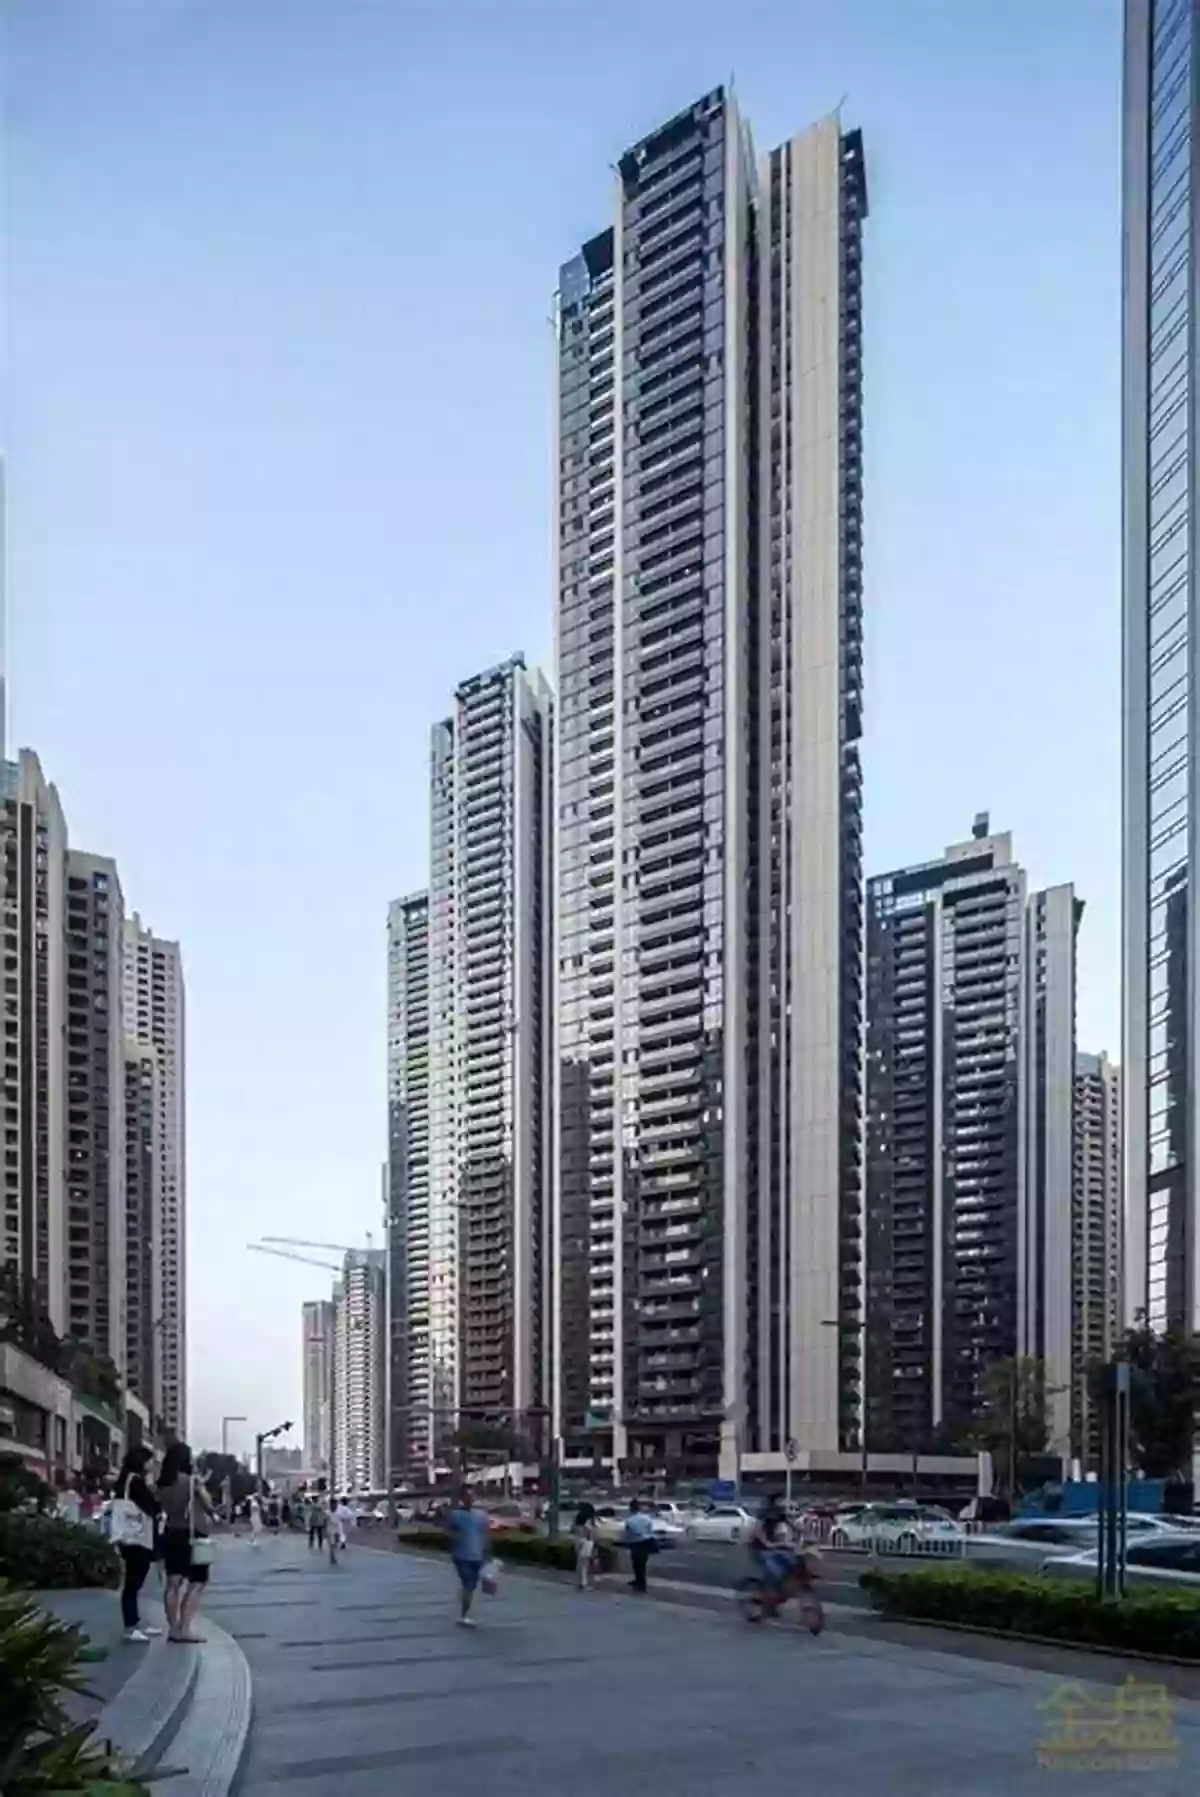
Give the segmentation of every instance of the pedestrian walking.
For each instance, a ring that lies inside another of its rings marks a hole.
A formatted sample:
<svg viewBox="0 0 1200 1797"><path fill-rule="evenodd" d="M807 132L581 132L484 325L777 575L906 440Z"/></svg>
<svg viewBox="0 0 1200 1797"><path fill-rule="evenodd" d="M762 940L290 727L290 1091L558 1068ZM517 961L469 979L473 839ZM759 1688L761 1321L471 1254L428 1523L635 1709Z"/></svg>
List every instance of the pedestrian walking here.
<svg viewBox="0 0 1200 1797"><path fill-rule="evenodd" d="M135 1446L126 1453L117 1479L112 1511L111 1538L117 1548L123 1564L123 1580L120 1600L126 1641L144 1645L154 1636L161 1634L161 1629L140 1626L139 1595L156 1556L157 1548L156 1530L161 1507L149 1487L147 1475L152 1459L151 1451L146 1446Z"/></svg>
<svg viewBox="0 0 1200 1797"><path fill-rule="evenodd" d="M654 1549L654 1526L652 1517L642 1508L638 1498L634 1497L630 1502L628 1515L624 1527L624 1540L629 1549L632 1569L631 1588L642 1593L647 1592L647 1570L649 1559Z"/></svg>
<svg viewBox="0 0 1200 1797"><path fill-rule="evenodd" d="M344 1550L349 1544L350 1533L356 1526L355 1515L343 1496L335 1505L330 1527L336 1527L338 1534L340 1548Z"/></svg>
<svg viewBox="0 0 1200 1797"><path fill-rule="evenodd" d="M447 1520L452 1559L460 1585L460 1614L457 1620L460 1626L470 1627L476 1626L470 1613L486 1557L489 1520L485 1513L475 1508L471 1487L463 1486L458 1505L450 1511Z"/></svg>
<svg viewBox="0 0 1200 1797"><path fill-rule="evenodd" d="M251 1542L251 1547L258 1549L263 1527L261 1502L257 1494L252 1494L248 1504Z"/></svg>
<svg viewBox="0 0 1200 1797"><path fill-rule="evenodd" d="M212 1553L209 1529L211 1506L201 1483L196 1479L190 1447L178 1441L166 1449L155 1493L163 1510L162 1555L166 1579L165 1606L171 1642L198 1645L202 1640L192 1630L208 1580Z"/></svg>
<svg viewBox="0 0 1200 1797"><path fill-rule="evenodd" d="M307 1508L307 1516L308 1542L310 1550L315 1546L323 1551L325 1544L327 1525L327 1516L324 1496L320 1492L309 1496Z"/></svg>
<svg viewBox="0 0 1200 1797"><path fill-rule="evenodd" d="M594 1583L594 1571L597 1552L597 1519L595 1506L586 1500L581 1502L577 1510L572 1529L576 1546L576 1571L579 1590L592 1590Z"/></svg>

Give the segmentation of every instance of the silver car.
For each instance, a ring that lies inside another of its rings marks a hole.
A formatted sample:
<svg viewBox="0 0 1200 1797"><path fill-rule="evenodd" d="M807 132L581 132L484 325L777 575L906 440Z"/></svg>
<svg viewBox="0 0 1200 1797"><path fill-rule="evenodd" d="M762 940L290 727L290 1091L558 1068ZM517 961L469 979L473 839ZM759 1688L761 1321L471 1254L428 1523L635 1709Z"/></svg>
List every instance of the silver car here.
<svg viewBox="0 0 1200 1797"><path fill-rule="evenodd" d="M1094 1549L1097 1544L1098 1518L1094 1515L1073 1517L1067 1516L1025 1517L967 1537L966 1553L967 1561L982 1565L1039 1571L1046 1559ZM1164 1534L1174 1536L1185 1532L1192 1526L1187 1519L1176 1519L1152 1514L1130 1513L1126 1521L1127 1539L1131 1541Z"/></svg>
<svg viewBox="0 0 1200 1797"><path fill-rule="evenodd" d="M1128 1587L1166 1586L1200 1592L1200 1534L1193 1530L1172 1534L1151 1530L1126 1544L1126 1581ZM1087 1551L1047 1558L1041 1569L1043 1576L1095 1580L1099 1551L1093 1546Z"/></svg>
<svg viewBox="0 0 1200 1797"><path fill-rule="evenodd" d="M1035 1517L998 1524L985 1531L967 1536L965 1546L966 1563L1018 1570L1039 1571L1046 1558L1092 1547L1096 1540L1096 1518Z"/></svg>

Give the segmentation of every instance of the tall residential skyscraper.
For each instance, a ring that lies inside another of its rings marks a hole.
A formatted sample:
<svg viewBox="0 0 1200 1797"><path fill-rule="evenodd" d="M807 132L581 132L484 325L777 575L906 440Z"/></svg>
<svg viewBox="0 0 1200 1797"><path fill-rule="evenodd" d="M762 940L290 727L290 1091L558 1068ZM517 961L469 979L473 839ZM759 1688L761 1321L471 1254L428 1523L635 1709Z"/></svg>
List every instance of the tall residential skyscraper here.
<svg viewBox="0 0 1200 1797"><path fill-rule="evenodd" d="M426 1473L434 1457L433 1391L430 1349L429 1070L430 1035L429 994L429 894L422 891L391 902L388 914L388 1117L389 1156L387 1170L388 1339L388 1416L390 1471L403 1477Z"/></svg>
<svg viewBox="0 0 1200 1797"><path fill-rule="evenodd" d="M1198 0L1126 0L1124 97L1123 616L1123 1034L1125 1223L1125 1305L1129 1317L1142 1310L1153 1327L1200 1327L1200 1241L1197 1212L1198 949L1196 905L1198 840L1190 801L1198 731L1191 666L1196 646L1197 569L1194 536L1196 372L1197 86L1200 16Z"/></svg>
<svg viewBox="0 0 1200 1797"><path fill-rule="evenodd" d="M66 1250L66 1142L65 893L67 832L56 789L45 778L36 754L22 749L17 762L3 762L4 793L0 828L3 856L0 866L6 998L4 1050L5 1157L3 1260L31 1287L39 1288L57 1333L67 1334L66 1288L62 1275Z"/></svg>
<svg viewBox="0 0 1200 1797"><path fill-rule="evenodd" d="M983 814L970 840L950 847L939 859L871 879L867 899L866 1264L867 1440L873 1450L904 1453L946 1446L979 1415L988 1367L1019 1352L1045 1359L1054 1397L1051 1434L1066 1452L1071 1368L1073 1093L1075 1057L1075 941L1080 909L1070 885L1029 896L1008 834L992 834Z"/></svg>
<svg viewBox="0 0 1200 1797"><path fill-rule="evenodd" d="M309 1470L324 1473L332 1472L334 1432L335 1305L331 1301L306 1301L302 1308L302 1395L305 1462Z"/></svg>
<svg viewBox="0 0 1200 1797"><path fill-rule="evenodd" d="M1085 1470L1098 1470L1101 1428L1088 1385L1088 1366L1110 1356L1120 1328L1122 1099L1120 1071L1103 1055L1076 1055L1074 1180L1072 1208L1073 1267L1071 1409L1071 1453L1083 1461Z"/></svg>
<svg viewBox="0 0 1200 1797"><path fill-rule="evenodd" d="M158 1332L161 1326L161 1115L157 1050L150 1044L126 1040L124 1061L126 1333L125 1368L128 1385L150 1410L152 1427L157 1431L156 1369Z"/></svg>
<svg viewBox="0 0 1200 1797"><path fill-rule="evenodd" d="M433 729L431 768L431 875L428 913L430 1390L438 1418L458 1413L466 1422L541 1405L543 1361L543 1275L549 1086L547 1056L551 703L543 678L517 657L463 682L456 691L453 715Z"/></svg>
<svg viewBox="0 0 1200 1797"><path fill-rule="evenodd" d="M782 1465L785 1442L833 1453L853 1436L856 1392L842 1375L856 1345L860 1195L856 1133L861 972L858 940L860 597L860 236L866 201L861 139L828 118L757 165L732 95L717 88L632 147L618 162L613 222L560 269L558 298L555 972L552 1405L569 1451L680 1471L732 1471L746 1453Z"/></svg>
<svg viewBox="0 0 1200 1797"><path fill-rule="evenodd" d="M385 1480L386 1251L372 1249L349 1251L334 1290L334 1350L333 1479L338 1492L381 1490Z"/></svg>
<svg viewBox="0 0 1200 1797"><path fill-rule="evenodd" d="M123 901L115 862L69 848L66 865L65 915L66 945L66 1250L64 1263L67 1333L113 1361L120 1374L125 1373L126 1333L125 1035L122 1018Z"/></svg>
<svg viewBox="0 0 1200 1797"><path fill-rule="evenodd" d="M159 1287L155 1320L157 1360L155 1405L167 1428L181 1436L186 1432L186 1089L184 981L179 943L154 936L136 912L125 923L124 966L124 1022L127 1035L136 1042L152 1046L157 1054L159 1115Z"/></svg>

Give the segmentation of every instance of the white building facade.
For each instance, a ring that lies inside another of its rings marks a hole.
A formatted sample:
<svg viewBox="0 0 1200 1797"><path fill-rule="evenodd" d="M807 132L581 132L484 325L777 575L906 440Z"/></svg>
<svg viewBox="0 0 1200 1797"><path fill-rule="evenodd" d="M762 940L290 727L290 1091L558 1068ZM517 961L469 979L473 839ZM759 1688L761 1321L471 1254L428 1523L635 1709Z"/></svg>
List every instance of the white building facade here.
<svg viewBox="0 0 1200 1797"><path fill-rule="evenodd" d="M154 1407L166 1428L183 1438L186 1434L187 1339L186 1054L184 981L179 943L154 936L135 912L125 923L124 964L124 1026L129 1039L155 1048L158 1072L159 1125L158 1130L160 1223L155 1246L157 1255L155 1332L157 1365Z"/></svg>
<svg viewBox="0 0 1200 1797"><path fill-rule="evenodd" d="M338 1492L362 1492L382 1490L385 1477L386 1289L386 1252L371 1249L348 1252L334 1291L333 1440L333 1482Z"/></svg>

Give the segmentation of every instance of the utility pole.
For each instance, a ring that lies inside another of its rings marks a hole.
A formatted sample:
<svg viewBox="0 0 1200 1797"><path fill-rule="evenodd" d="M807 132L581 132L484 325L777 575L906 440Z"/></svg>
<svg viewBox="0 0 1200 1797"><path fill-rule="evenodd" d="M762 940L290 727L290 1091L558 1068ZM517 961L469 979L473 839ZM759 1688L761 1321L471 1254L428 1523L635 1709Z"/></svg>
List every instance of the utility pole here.
<svg viewBox="0 0 1200 1797"><path fill-rule="evenodd" d="M1009 1393L1010 1402L1009 1407L1009 1500L1015 1514L1017 1487L1017 1464L1018 1389L1019 1371L1018 1359L1014 1356L1010 1366Z"/></svg>
<svg viewBox="0 0 1200 1797"><path fill-rule="evenodd" d="M1101 1410L1099 1552L1097 1558L1097 1595L1102 1599L1118 1599L1124 1592L1127 1504L1127 1453L1129 1410L1129 1365L1125 1362L1110 1362L1103 1368L1103 1397Z"/></svg>

